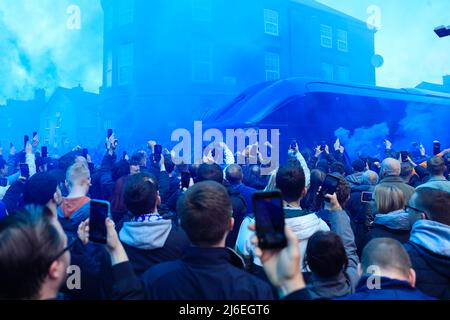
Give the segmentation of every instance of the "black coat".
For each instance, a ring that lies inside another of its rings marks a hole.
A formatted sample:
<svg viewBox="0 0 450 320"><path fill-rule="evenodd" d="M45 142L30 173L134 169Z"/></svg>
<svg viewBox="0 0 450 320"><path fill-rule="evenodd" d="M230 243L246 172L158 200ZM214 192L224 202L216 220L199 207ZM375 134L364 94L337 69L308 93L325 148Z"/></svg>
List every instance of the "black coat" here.
<svg viewBox="0 0 450 320"><path fill-rule="evenodd" d="M406 243L409 239L410 235L410 230L399 230L391 229L383 225L375 224L374 224L371 230L367 233L365 238L363 244L362 248L364 248L367 243L376 238L389 238L397 240L402 244Z"/></svg>
<svg viewBox="0 0 450 320"><path fill-rule="evenodd" d="M177 259L181 257L190 246L190 242L185 233L180 227L173 226L163 247L161 248L150 250L146 250L137 248L124 243L123 246L129 258L129 260L137 276L141 276L145 272L151 267L157 264Z"/></svg>
<svg viewBox="0 0 450 320"><path fill-rule="evenodd" d="M416 287L428 295L441 299L450 299L450 258L445 256L440 256L413 242L409 241L404 245L410 257L413 268L416 273Z"/></svg>
<svg viewBox="0 0 450 320"><path fill-rule="evenodd" d="M143 276L144 291L148 299L161 300L273 300L273 295L270 286L261 280L249 274L243 270L243 262L234 251L224 248L209 248L191 247L182 259L157 265L146 272Z"/></svg>

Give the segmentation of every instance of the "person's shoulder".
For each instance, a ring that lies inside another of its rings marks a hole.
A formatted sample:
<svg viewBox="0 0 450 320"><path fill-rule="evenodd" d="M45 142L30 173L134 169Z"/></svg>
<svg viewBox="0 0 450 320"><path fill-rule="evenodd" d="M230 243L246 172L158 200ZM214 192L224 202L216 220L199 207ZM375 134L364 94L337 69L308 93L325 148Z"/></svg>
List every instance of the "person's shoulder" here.
<svg viewBox="0 0 450 320"><path fill-rule="evenodd" d="M160 263L155 265L150 268L142 275L142 279L145 284L149 285L157 281L165 281L165 279L173 279L172 275L177 274L182 267L181 260L176 260Z"/></svg>

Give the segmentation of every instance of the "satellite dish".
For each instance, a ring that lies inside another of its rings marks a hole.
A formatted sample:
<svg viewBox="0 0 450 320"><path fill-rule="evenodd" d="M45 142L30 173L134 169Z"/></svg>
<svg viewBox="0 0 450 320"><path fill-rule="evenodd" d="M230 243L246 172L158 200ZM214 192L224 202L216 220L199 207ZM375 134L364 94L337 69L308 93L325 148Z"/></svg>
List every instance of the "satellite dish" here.
<svg viewBox="0 0 450 320"><path fill-rule="evenodd" d="M376 54L378 55L374 55L371 60L372 65L376 68L379 68L383 66L384 62L384 58L380 55Z"/></svg>

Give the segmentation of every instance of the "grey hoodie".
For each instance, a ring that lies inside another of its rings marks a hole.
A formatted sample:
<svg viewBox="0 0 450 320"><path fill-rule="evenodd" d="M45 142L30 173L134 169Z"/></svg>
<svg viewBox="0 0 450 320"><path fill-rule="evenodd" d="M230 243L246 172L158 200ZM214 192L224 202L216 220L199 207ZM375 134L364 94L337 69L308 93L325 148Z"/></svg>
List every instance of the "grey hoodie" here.
<svg viewBox="0 0 450 320"><path fill-rule="evenodd" d="M122 242L133 247L144 250L152 250L162 248L166 242L167 239L172 228L172 224L171 220L162 220L147 222L125 222L119 234L119 237Z"/></svg>
<svg viewBox="0 0 450 320"><path fill-rule="evenodd" d="M428 220L418 220L414 225L412 230L411 235L410 241L421 246L430 251L436 254L443 256L450 257L450 226L445 225L434 221Z"/></svg>
<svg viewBox="0 0 450 320"><path fill-rule="evenodd" d="M408 217L408 213L404 210L398 210L385 214L378 214L375 216L374 223L380 225L382 225L390 229L397 230L411 230L411 224Z"/></svg>

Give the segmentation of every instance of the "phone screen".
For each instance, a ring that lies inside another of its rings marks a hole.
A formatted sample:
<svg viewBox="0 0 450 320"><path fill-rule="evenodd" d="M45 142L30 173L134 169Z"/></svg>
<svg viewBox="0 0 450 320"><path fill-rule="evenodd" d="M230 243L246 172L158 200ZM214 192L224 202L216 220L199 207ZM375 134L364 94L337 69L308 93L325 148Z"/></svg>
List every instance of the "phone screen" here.
<svg viewBox="0 0 450 320"><path fill-rule="evenodd" d="M29 137L30 136L26 135L24 137L24 149L25 149L27 144L29 141Z"/></svg>
<svg viewBox="0 0 450 320"><path fill-rule="evenodd" d="M329 201L328 200L325 196L327 194L331 195L335 193L338 185L339 183L339 178L329 174L330 175L327 175L322 185L321 192L320 190L319 197L325 199L325 201Z"/></svg>
<svg viewBox="0 0 450 320"><path fill-rule="evenodd" d="M154 150L154 161L158 163L161 161L162 147L161 145L155 145Z"/></svg>
<svg viewBox="0 0 450 320"><path fill-rule="evenodd" d="M361 202L368 203L373 201L373 193L371 192L362 192L361 195Z"/></svg>
<svg viewBox="0 0 450 320"><path fill-rule="evenodd" d="M189 172L182 172L181 175L181 186L184 190L184 188L189 188L190 183L190 179L191 177Z"/></svg>
<svg viewBox="0 0 450 320"><path fill-rule="evenodd" d="M30 175L29 168L28 164L24 163L21 163L20 166L20 173L22 177L29 178Z"/></svg>
<svg viewBox="0 0 450 320"><path fill-rule="evenodd" d="M279 191L273 191L271 192L256 192L253 196L253 201L256 226L256 232L258 239L260 248L265 249L279 249L287 246L287 241L284 228L285 224L284 213L281 194Z"/></svg>
<svg viewBox="0 0 450 320"><path fill-rule="evenodd" d="M98 200L91 200L90 203L89 235L90 240L94 242L101 243L105 244L107 235L105 221L108 218L110 210L110 206L109 202Z"/></svg>
<svg viewBox="0 0 450 320"><path fill-rule="evenodd" d="M433 154L436 155L440 153L441 151L441 145L439 141L434 141L433 144Z"/></svg>
<svg viewBox="0 0 450 320"><path fill-rule="evenodd" d="M401 151L401 158L402 162L408 162L408 152L406 151Z"/></svg>

